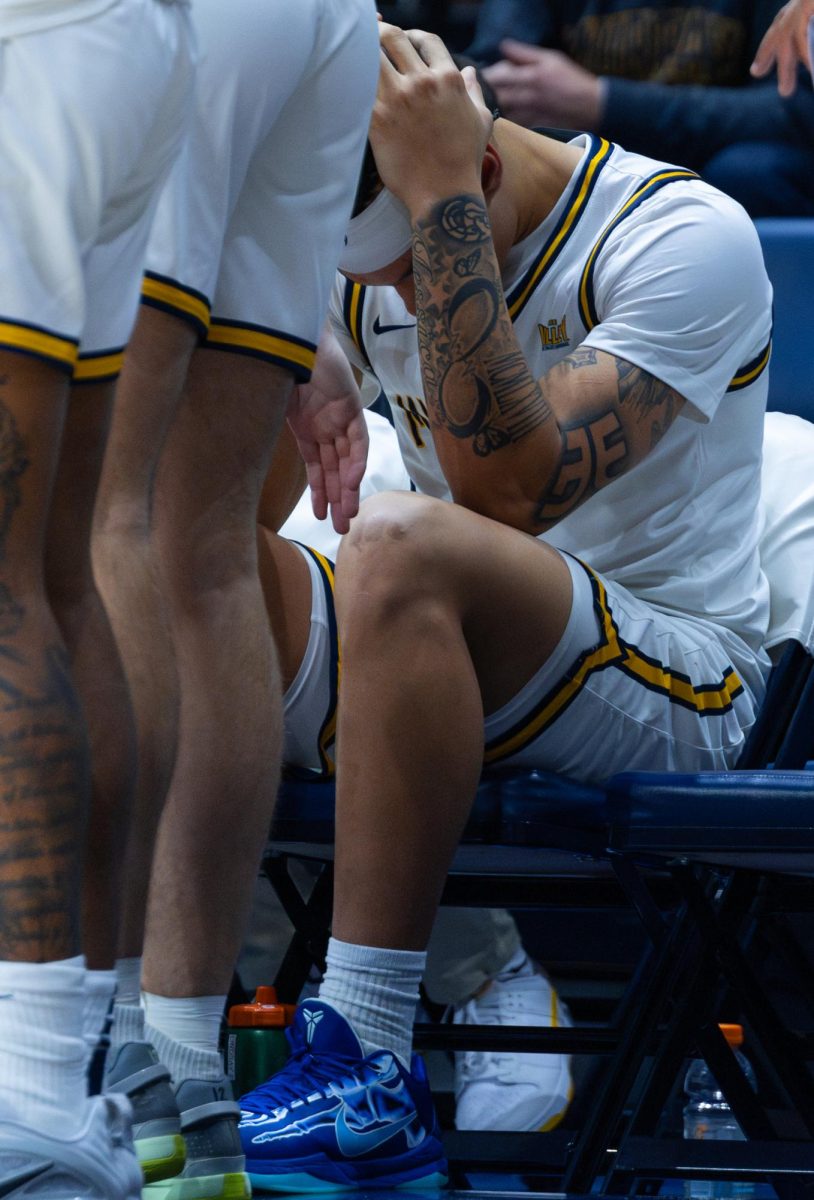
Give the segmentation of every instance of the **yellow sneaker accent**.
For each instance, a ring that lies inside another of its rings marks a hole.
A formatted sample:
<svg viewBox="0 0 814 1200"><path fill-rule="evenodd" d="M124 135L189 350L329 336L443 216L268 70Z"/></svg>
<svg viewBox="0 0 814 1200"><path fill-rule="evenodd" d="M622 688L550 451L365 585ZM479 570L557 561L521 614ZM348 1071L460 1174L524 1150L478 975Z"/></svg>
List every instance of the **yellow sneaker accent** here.
<svg viewBox="0 0 814 1200"><path fill-rule="evenodd" d="M251 1200L252 1192L248 1175L242 1172L234 1172L208 1176L177 1178L145 1186L142 1191L143 1200Z"/></svg>
<svg viewBox="0 0 814 1200"><path fill-rule="evenodd" d="M162 1136L139 1139L136 1143L137 1155L147 1184L178 1175L185 1165L186 1155L184 1139L179 1133Z"/></svg>

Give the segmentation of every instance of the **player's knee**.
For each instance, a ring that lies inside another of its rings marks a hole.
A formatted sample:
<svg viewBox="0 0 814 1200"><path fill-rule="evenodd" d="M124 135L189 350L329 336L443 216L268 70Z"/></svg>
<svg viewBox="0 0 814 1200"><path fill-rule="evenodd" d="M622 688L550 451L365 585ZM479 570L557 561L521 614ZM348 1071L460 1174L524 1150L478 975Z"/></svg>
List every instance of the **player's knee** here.
<svg viewBox="0 0 814 1200"><path fill-rule="evenodd" d="M438 575L443 569L443 558L439 553L445 518L446 503L415 494L394 492L375 495L365 501L341 547L337 568L337 601L341 606L346 599L353 604L363 594L366 607L377 605L384 608L415 606L423 596L437 600L442 590L438 585Z"/></svg>

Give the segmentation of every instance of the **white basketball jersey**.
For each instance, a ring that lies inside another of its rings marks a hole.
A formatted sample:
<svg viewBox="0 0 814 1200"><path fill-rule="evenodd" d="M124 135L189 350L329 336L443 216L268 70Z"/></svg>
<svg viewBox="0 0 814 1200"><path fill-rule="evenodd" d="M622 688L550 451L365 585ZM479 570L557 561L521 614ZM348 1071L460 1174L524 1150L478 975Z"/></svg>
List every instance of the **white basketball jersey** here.
<svg viewBox="0 0 814 1200"><path fill-rule="evenodd" d="M583 157L553 211L531 235L512 248L502 271L506 299L522 351L538 378L580 344L601 349L646 370L685 397L687 404L661 441L640 465L612 482L542 536L654 605L724 626L757 650L767 626L768 594L757 551L761 452L771 328L771 291L754 227L742 207L686 170L635 155L592 135L580 135L573 143L584 147ZM366 287L337 276L332 297L331 322L351 361L364 372L371 400L381 387L391 404L405 465L417 490L446 499L450 495L435 453L422 388L415 321L391 287Z"/></svg>

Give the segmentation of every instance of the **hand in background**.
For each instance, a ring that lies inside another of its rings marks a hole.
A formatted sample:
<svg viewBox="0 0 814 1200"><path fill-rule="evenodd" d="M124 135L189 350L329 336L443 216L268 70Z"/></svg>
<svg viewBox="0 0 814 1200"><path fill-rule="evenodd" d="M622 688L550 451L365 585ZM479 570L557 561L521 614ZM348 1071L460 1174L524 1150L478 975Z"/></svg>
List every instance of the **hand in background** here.
<svg viewBox="0 0 814 1200"><path fill-rule="evenodd" d="M778 13L761 41L750 69L754 77L761 78L766 76L776 65L779 95L789 97L794 93L797 83L797 66L801 63L811 70L808 34L809 23L814 14L814 0L791 0Z"/></svg>
<svg viewBox="0 0 814 1200"><path fill-rule="evenodd" d="M484 76L497 94L501 115L526 127L547 126L593 131L599 127L604 109L604 85L601 79L575 63L567 55L555 50L533 46L513 40L506 40L500 44L504 59L483 70Z"/></svg>

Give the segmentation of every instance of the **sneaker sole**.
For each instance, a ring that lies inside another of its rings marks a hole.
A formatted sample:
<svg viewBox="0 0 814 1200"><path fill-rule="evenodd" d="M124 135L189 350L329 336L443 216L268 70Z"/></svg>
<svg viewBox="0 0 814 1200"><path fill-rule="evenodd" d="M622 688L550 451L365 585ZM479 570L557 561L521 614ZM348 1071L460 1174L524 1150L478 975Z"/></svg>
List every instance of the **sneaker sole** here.
<svg viewBox="0 0 814 1200"><path fill-rule="evenodd" d="M569 1083L568 1094L564 1107L539 1126L539 1132L549 1132L558 1126L564 1118L573 1100L575 1091L572 1079Z"/></svg>
<svg viewBox="0 0 814 1200"><path fill-rule="evenodd" d="M142 1200L251 1200L252 1193L248 1174L241 1172L232 1172L223 1174L185 1178L178 1177L161 1182L146 1185L142 1191Z"/></svg>
<svg viewBox="0 0 814 1200"><path fill-rule="evenodd" d="M179 1133L135 1140L136 1151L145 1179L148 1184L166 1179L179 1174L185 1165L186 1157L184 1138Z"/></svg>
<svg viewBox="0 0 814 1200"><path fill-rule="evenodd" d="M274 1174L261 1174L249 1172L252 1187L260 1191L291 1193L317 1193L362 1192L378 1190L407 1190L424 1191L448 1186L448 1177L443 1171L434 1171L409 1180L398 1182L396 1176L373 1177L344 1182L333 1182L301 1172Z"/></svg>

